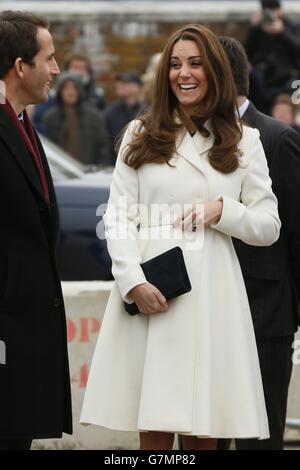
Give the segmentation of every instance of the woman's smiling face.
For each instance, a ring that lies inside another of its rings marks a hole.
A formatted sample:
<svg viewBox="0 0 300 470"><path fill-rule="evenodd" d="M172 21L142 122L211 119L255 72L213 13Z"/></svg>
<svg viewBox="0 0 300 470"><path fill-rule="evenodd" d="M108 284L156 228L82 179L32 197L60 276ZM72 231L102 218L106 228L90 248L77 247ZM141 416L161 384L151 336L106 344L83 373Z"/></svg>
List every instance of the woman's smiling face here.
<svg viewBox="0 0 300 470"><path fill-rule="evenodd" d="M178 101L180 107L183 112L190 116L193 114L203 99L207 92L208 86L207 80L202 61L201 53L196 43L191 40L179 40L174 45L170 58L169 79L171 88Z"/></svg>

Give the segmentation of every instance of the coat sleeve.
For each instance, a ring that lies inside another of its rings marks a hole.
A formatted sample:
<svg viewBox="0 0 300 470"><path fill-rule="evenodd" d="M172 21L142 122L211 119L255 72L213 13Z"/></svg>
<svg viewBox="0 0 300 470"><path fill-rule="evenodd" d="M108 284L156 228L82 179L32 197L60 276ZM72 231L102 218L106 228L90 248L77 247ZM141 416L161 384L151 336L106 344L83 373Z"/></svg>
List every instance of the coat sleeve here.
<svg viewBox="0 0 300 470"><path fill-rule="evenodd" d="M113 177L107 209L103 218L105 226L105 234L107 242L108 250L112 260L112 272L124 301L131 302L127 297L128 292L135 286L147 281L140 266L142 260L137 241L138 228L140 217L138 205L139 203L139 184L137 171L133 168L128 166L124 161L124 156L127 145L131 140L133 131L136 126L133 121L128 128L121 144L117 159Z"/></svg>
<svg viewBox="0 0 300 470"><path fill-rule="evenodd" d="M287 128L278 141L273 156L271 169L273 181L273 187L278 197L279 207L279 211L282 222L282 234L287 241L290 257L292 274L298 297L300 303L300 226L299 222L300 218L299 190L300 186L300 134L291 128Z"/></svg>
<svg viewBox="0 0 300 470"><path fill-rule="evenodd" d="M211 225L211 227L233 237L237 238L250 245L261 246L268 246L274 243L278 239L281 225L278 213L277 199L272 190L267 163L261 142L259 138L259 133L257 129L252 129L248 143L245 158L247 165L241 186L240 202L225 195L219 195L218 199L223 201L223 210L219 222Z"/></svg>

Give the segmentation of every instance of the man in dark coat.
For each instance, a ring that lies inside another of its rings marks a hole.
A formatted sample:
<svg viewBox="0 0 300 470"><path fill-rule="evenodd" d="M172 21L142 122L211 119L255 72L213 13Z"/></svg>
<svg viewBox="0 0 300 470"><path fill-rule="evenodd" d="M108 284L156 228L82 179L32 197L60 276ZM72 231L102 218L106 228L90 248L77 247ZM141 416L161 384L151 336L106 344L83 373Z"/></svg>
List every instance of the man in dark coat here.
<svg viewBox="0 0 300 470"><path fill-rule="evenodd" d="M46 102L50 84L59 71L54 55L54 47L46 20L30 13L9 11L0 13L0 77L1 81L0 112L0 211L1 215L0 250L0 339L5 346L5 361L0 361L0 449L29 449L33 438L60 438L63 432L72 433L71 402L64 305L55 258L55 248L58 224L58 215L53 186L46 158L38 137L31 125L25 109L27 105Z"/></svg>
<svg viewBox="0 0 300 470"><path fill-rule="evenodd" d="M117 153L115 148L119 138L120 138L125 127L129 122L137 117L141 109L141 105L140 101L142 88L142 82L140 76L134 72L126 72L120 73L116 76L116 95L118 96L119 100L115 103L106 107L104 114L108 131L110 136L111 148L111 156L110 161L111 165L115 165Z"/></svg>
<svg viewBox="0 0 300 470"><path fill-rule="evenodd" d="M247 245L239 240L234 240L234 245L241 265L249 300L256 337L270 431L270 439L264 440L248 439L236 440L237 448L243 450L279 450L283 448L283 436L285 424L288 390L291 375L294 334L299 324L300 280L300 206L298 202L300 182L300 135L292 128L256 110L252 103L247 100L249 86L247 56L241 44L233 38L221 37L220 41L230 61L237 89L239 110L243 121L248 125L258 129L268 163L273 190L278 199L279 213L282 224L280 238L271 247L255 247Z"/></svg>

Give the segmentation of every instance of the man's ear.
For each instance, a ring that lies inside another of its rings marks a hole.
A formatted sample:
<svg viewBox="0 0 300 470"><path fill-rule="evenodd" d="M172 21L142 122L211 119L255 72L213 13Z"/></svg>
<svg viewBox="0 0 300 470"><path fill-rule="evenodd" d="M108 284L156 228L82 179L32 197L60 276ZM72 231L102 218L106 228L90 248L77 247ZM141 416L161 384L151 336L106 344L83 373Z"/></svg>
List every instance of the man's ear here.
<svg viewBox="0 0 300 470"><path fill-rule="evenodd" d="M23 78L24 74L24 67L25 63L22 58L18 57L15 61L14 67L16 72L18 76L18 77Z"/></svg>

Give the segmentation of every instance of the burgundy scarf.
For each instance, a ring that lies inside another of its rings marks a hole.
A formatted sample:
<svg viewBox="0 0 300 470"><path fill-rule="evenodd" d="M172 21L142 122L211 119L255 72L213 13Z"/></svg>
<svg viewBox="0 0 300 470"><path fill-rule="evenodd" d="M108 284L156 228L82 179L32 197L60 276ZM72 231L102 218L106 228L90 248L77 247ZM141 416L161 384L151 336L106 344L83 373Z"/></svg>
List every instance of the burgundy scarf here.
<svg viewBox="0 0 300 470"><path fill-rule="evenodd" d="M50 201L48 184L46 178L43 166L41 157L32 125L25 109L23 112L24 127L18 118L15 112L7 99L5 99L5 105L1 100L1 106L11 118L31 155L39 177L42 187L44 194L45 200L50 208Z"/></svg>

